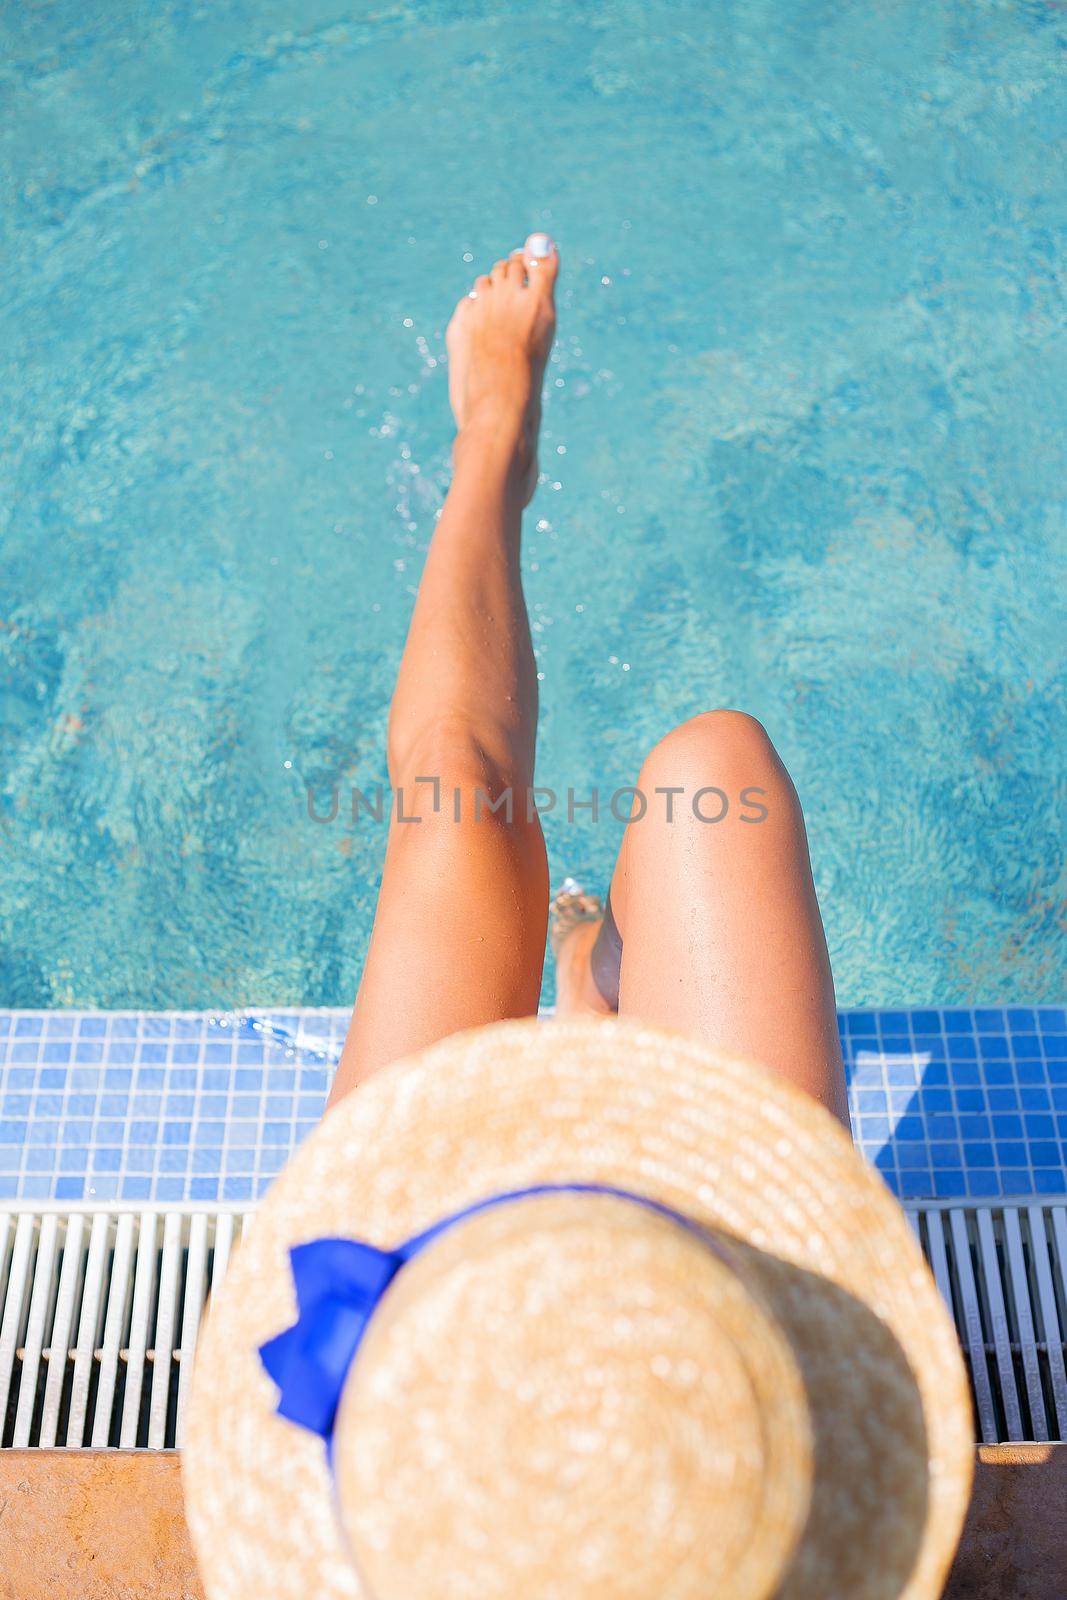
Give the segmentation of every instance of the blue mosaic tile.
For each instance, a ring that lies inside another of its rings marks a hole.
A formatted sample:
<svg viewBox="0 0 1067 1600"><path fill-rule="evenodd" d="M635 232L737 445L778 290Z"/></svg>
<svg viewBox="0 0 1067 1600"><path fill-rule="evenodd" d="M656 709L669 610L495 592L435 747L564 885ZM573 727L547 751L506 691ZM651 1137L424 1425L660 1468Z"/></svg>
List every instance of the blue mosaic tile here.
<svg viewBox="0 0 1067 1600"><path fill-rule="evenodd" d="M0 1012L0 1200L81 1199L165 1202L256 1199L319 1120L347 1024L347 1011L261 1012L236 1028L230 1020L198 1014ZM851 1012L838 1017L858 1147L901 1197L985 1198L1067 1193L1067 1011L1063 1006Z"/></svg>

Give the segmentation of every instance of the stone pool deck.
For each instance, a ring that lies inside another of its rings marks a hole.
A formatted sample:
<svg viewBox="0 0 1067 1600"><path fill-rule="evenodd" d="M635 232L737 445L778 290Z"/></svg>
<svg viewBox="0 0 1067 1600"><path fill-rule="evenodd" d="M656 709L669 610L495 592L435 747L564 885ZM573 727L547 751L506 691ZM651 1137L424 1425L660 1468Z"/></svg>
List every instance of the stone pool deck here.
<svg viewBox="0 0 1067 1600"><path fill-rule="evenodd" d="M0 1504L3 1508L5 1556L0 1595L16 1600L204 1600L184 1519L177 1453L8 1451L0 1454ZM1067 1445L1023 1445L979 1449L974 1492L961 1546L943 1600L1063 1600L1062 1574L1067 1568L1063 1507L1067 1500Z"/></svg>

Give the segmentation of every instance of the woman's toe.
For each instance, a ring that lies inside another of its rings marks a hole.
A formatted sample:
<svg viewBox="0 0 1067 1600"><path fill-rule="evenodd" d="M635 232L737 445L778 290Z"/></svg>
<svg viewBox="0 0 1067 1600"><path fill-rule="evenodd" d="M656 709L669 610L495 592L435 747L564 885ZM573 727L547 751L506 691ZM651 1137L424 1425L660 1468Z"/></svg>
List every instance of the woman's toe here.
<svg viewBox="0 0 1067 1600"><path fill-rule="evenodd" d="M554 242L550 236L544 233L532 233L524 243L522 254L530 286L542 293L551 295L559 268L559 256Z"/></svg>
<svg viewBox="0 0 1067 1600"><path fill-rule="evenodd" d="M508 263L507 259L499 259L494 264L491 270L490 277L494 283L500 283L506 280L507 275Z"/></svg>
<svg viewBox="0 0 1067 1600"><path fill-rule="evenodd" d="M491 276L487 274L481 274L475 281L470 294L470 298L475 298L480 294L485 292L491 289L493 280Z"/></svg>

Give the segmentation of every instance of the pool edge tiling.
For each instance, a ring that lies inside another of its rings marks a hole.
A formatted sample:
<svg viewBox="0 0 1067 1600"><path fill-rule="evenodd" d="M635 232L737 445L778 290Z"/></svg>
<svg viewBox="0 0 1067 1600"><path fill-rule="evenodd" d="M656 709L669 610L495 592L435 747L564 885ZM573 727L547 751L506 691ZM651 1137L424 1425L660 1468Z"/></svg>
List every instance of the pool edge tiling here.
<svg viewBox="0 0 1067 1600"><path fill-rule="evenodd" d="M346 1009L261 1010L230 1016L197 1012L0 1011L0 1202L109 1201L160 1203L254 1201L319 1119L349 1017ZM901 1198L981 1199L1067 1194L1067 1011L1061 1006L851 1011L839 1015L856 1144Z"/></svg>

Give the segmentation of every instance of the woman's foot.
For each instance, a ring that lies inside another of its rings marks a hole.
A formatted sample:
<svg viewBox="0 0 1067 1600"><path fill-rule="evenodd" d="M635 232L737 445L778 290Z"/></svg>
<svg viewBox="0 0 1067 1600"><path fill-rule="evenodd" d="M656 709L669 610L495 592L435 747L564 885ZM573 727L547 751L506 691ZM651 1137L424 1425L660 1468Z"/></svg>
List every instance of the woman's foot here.
<svg viewBox="0 0 1067 1600"><path fill-rule="evenodd" d="M603 919L603 905L597 896L584 893L575 881L568 878L552 900L550 911L550 943L555 961L557 978L556 1016L588 1015L612 1015L613 1011L601 994L592 976L591 956Z"/></svg>
<svg viewBox="0 0 1067 1600"><path fill-rule="evenodd" d="M477 278L471 291L459 301L447 330L450 399L459 431L455 450L462 451L468 443L507 451L509 471L514 471L524 506L532 498L537 480L537 439L540 422L542 378L555 331L554 289L559 265L558 252L546 234L532 234L522 249L495 263L490 273Z"/></svg>

